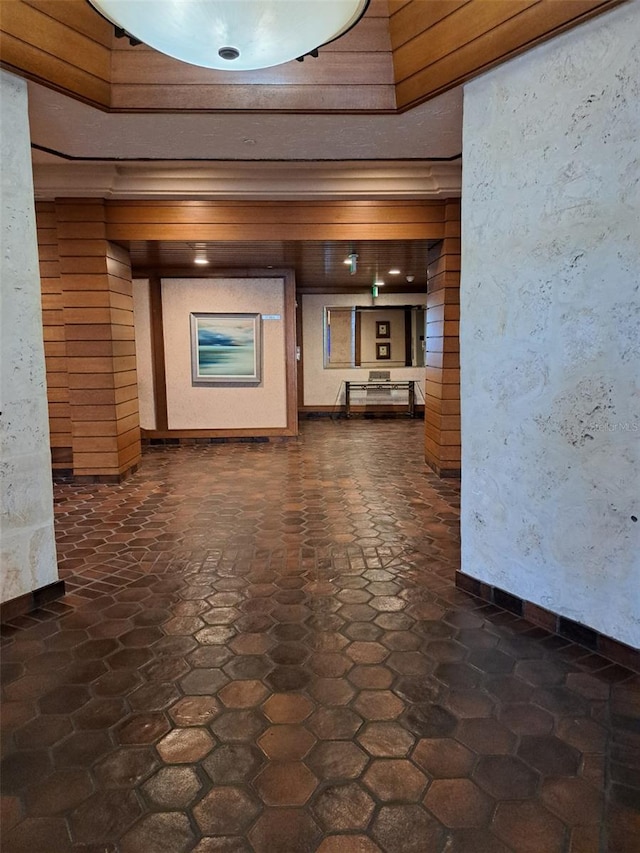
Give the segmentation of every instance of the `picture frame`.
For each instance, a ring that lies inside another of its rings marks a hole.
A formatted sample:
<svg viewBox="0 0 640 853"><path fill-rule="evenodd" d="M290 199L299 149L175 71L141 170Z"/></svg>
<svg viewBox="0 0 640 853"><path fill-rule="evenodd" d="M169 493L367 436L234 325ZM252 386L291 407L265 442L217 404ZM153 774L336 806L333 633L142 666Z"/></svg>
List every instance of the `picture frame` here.
<svg viewBox="0 0 640 853"><path fill-rule="evenodd" d="M261 383L262 348L261 335L261 315L257 313L216 313L192 312L190 316L192 385L204 386L257 385Z"/></svg>
<svg viewBox="0 0 640 853"><path fill-rule="evenodd" d="M386 342L377 342L376 345L376 360L391 360L391 354L390 343Z"/></svg>
<svg viewBox="0 0 640 853"><path fill-rule="evenodd" d="M390 325L389 321L376 321L376 338L390 338Z"/></svg>

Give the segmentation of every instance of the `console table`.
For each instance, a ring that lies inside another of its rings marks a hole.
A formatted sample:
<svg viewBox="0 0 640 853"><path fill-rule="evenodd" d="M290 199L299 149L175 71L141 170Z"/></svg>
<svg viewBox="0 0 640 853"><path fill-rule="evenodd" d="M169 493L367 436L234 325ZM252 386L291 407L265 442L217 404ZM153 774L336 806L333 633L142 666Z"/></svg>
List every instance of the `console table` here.
<svg viewBox="0 0 640 853"><path fill-rule="evenodd" d="M412 419L415 415L415 381L411 380L405 380L403 381L345 381L345 413L347 418L351 417L351 394L352 390L363 390L367 392L384 389L385 391L402 390L407 392L408 399L407 403L408 407L408 414Z"/></svg>

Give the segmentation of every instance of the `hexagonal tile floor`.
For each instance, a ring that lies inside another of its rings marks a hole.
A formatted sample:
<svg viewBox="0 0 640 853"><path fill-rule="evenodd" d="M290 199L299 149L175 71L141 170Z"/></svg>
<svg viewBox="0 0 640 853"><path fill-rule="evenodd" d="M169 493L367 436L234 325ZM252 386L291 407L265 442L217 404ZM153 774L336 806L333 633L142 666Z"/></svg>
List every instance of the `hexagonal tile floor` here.
<svg viewBox="0 0 640 853"><path fill-rule="evenodd" d="M2 853L452 853L628 853L640 850L640 676L454 588L458 558L458 482L438 480L422 463L423 426L419 421L305 421L299 441L206 444L146 450L141 470L120 486L56 485L56 520L61 573L68 585L65 598L3 627Z"/></svg>

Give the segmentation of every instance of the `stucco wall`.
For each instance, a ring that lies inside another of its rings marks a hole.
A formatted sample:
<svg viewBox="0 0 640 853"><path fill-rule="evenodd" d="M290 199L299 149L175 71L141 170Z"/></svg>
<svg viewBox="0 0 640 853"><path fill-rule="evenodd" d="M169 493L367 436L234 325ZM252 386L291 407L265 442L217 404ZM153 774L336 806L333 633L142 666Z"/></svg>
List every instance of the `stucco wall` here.
<svg viewBox="0 0 640 853"><path fill-rule="evenodd" d="M284 279L163 279L162 295L167 391L168 425L170 429L286 428L286 374L284 328ZM190 316L191 312L256 313L280 317L262 320L262 382L256 387L225 387L191 386Z"/></svg>
<svg viewBox="0 0 640 853"><path fill-rule="evenodd" d="M0 505L0 541L1 601L10 600L58 580L53 524L53 504L39 274L34 204L31 171L26 82L0 70L0 148L2 155L0 206Z"/></svg>
<svg viewBox="0 0 640 853"><path fill-rule="evenodd" d="M323 365L323 327L325 307L358 306L372 306L371 295L364 293L341 294L306 294L302 296L303 346L304 406L336 407L344 403L344 381L354 381L366 379L370 368L337 368L325 369ZM416 403L423 403L425 368L397 367L380 360L374 367L380 369L392 369L392 378L398 380L416 380ZM426 303L426 295L406 294L381 294L375 301L376 306L417 305ZM404 398L399 397L398 404L402 405Z"/></svg>
<svg viewBox="0 0 640 853"><path fill-rule="evenodd" d="M633 0L482 76L465 87L461 307L463 495L462 505L463 571L625 642L640 646L640 524L639 415L640 147L640 2Z"/></svg>

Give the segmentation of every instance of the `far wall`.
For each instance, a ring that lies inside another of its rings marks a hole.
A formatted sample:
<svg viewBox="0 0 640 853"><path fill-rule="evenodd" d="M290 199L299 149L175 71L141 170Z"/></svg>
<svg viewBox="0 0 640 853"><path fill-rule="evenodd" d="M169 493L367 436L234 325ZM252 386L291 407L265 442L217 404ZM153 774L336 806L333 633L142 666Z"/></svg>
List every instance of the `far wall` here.
<svg viewBox="0 0 640 853"><path fill-rule="evenodd" d="M365 293L341 294L303 294L302 300L303 342L303 364L304 406L332 407L344 405L344 382L367 379L369 369L390 369L393 380L414 380L416 384L416 403L423 403L425 367L395 367L392 362L379 361L364 368L335 368L325 369L323 355L324 351L323 328L325 307L358 306L372 307L372 295ZM375 301L375 307L426 304L426 297L414 293L406 294L381 294ZM404 336L401 345L404 359Z"/></svg>
<svg viewBox="0 0 640 853"><path fill-rule="evenodd" d="M461 307L462 421L462 570L467 574L629 644L640 646L640 481L640 422L638 380L640 374L638 272L640 265L638 166L640 62L640 2L633 0L484 75L465 87Z"/></svg>
<svg viewBox="0 0 640 853"><path fill-rule="evenodd" d="M286 384L284 279L190 278L186 279L162 279L162 296L168 423L169 429L242 429L287 428L287 389ZM262 319L262 381L258 387L192 386L191 379L190 312L235 313L259 313L275 319ZM141 428L156 429L152 380L149 287L146 281L137 279L134 283L134 314L136 333L136 348L140 377L139 385Z"/></svg>

